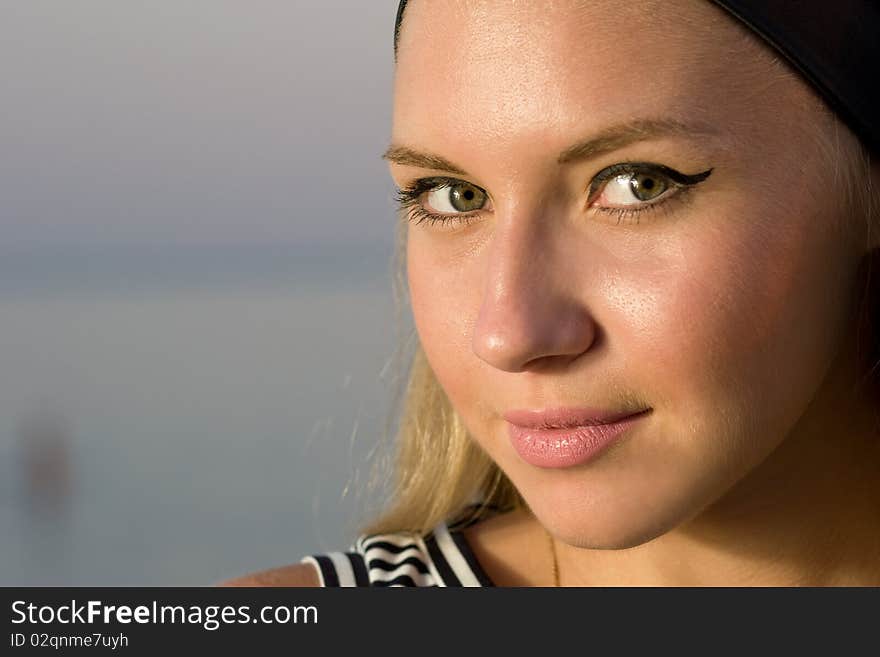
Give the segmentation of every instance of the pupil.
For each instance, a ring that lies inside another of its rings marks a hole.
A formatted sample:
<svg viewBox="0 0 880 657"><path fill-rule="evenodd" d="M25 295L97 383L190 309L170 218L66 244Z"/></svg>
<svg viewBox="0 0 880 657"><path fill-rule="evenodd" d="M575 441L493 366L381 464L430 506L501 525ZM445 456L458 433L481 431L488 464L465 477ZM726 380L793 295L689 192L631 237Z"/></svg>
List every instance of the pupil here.
<svg viewBox="0 0 880 657"><path fill-rule="evenodd" d="M642 181L642 186L646 189L651 190L654 186L654 182L652 179L648 178Z"/></svg>
<svg viewBox="0 0 880 657"><path fill-rule="evenodd" d="M472 190L467 190L463 195L466 200L472 200L474 196L474 194Z"/></svg>

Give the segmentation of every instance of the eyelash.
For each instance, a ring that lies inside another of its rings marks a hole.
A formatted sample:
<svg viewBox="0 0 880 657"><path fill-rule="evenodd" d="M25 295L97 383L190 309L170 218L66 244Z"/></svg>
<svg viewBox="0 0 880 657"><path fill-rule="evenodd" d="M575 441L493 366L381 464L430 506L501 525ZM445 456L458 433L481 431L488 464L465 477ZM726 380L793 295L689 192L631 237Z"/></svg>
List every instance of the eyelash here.
<svg viewBox="0 0 880 657"><path fill-rule="evenodd" d="M643 162L624 162L608 166L593 177L589 188L588 197L591 201L601 189L603 184L622 174L657 174L672 183L670 189L675 189L674 193L663 195L659 201L647 201L637 207L627 208L593 208L597 211L613 216L617 216L617 223L639 223L639 217L642 213L657 210L666 205L667 201L677 198L682 201L684 196L695 185L704 180L712 173L713 169L692 175L686 175L663 165ZM465 225L469 224L480 210L464 214L441 214L428 211L419 202L423 194L467 181L446 177L430 177L415 180L411 185L398 189L395 199L401 211L407 214L407 219L417 225L426 222L430 225L455 223Z"/></svg>
<svg viewBox="0 0 880 657"><path fill-rule="evenodd" d="M430 225L438 223L445 224L453 222L465 225L472 221L476 213L449 215L428 212L419 202L423 194L441 189L463 181L459 179L444 177L430 177L416 180L409 186L397 190L396 200L401 212L405 212L409 221L417 225L426 222Z"/></svg>

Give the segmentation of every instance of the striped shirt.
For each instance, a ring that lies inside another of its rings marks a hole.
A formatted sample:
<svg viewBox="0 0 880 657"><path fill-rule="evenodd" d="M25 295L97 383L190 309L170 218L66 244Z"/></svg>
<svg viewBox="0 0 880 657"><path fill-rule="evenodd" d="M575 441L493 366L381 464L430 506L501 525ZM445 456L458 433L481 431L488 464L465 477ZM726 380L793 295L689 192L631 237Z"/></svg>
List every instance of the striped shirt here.
<svg viewBox="0 0 880 657"><path fill-rule="evenodd" d="M464 537L463 529L475 521L448 524L441 522L425 535L406 533L377 534L360 536L348 551L307 556L300 562L312 564L318 571L321 587L354 587L367 586L390 587L488 587L495 586L479 563Z"/></svg>

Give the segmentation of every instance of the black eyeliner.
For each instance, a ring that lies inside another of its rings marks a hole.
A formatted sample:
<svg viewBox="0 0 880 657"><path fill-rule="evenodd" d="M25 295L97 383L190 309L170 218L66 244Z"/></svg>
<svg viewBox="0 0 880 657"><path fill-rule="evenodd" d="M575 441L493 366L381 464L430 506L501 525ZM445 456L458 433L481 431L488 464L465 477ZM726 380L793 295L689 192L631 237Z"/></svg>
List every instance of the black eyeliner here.
<svg viewBox="0 0 880 657"><path fill-rule="evenodd" d="M663 176L681 186L690 186L704 181L713 172L714 168L695 174L687 175L663 165L646 162L625 162L612 165L601 171L594 177L590 185L589 196L593 196L601 184L619 175L626 173L632 174L637 173L655 173Z"/></svg>

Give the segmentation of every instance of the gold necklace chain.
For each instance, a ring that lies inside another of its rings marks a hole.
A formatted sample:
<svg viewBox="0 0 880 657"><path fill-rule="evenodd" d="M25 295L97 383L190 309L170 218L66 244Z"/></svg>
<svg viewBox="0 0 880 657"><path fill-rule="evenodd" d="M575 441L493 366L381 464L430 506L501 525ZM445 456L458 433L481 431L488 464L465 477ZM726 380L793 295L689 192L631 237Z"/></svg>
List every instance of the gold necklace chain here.
<svg viewBox="0 0 880 657"><path fill-rule="evenodd" d="M550 543L550 549L552 557L552 571L554 583L554 587L561 587L560 581L558 561L554 538L545 527L545 531Z"/></svg>

